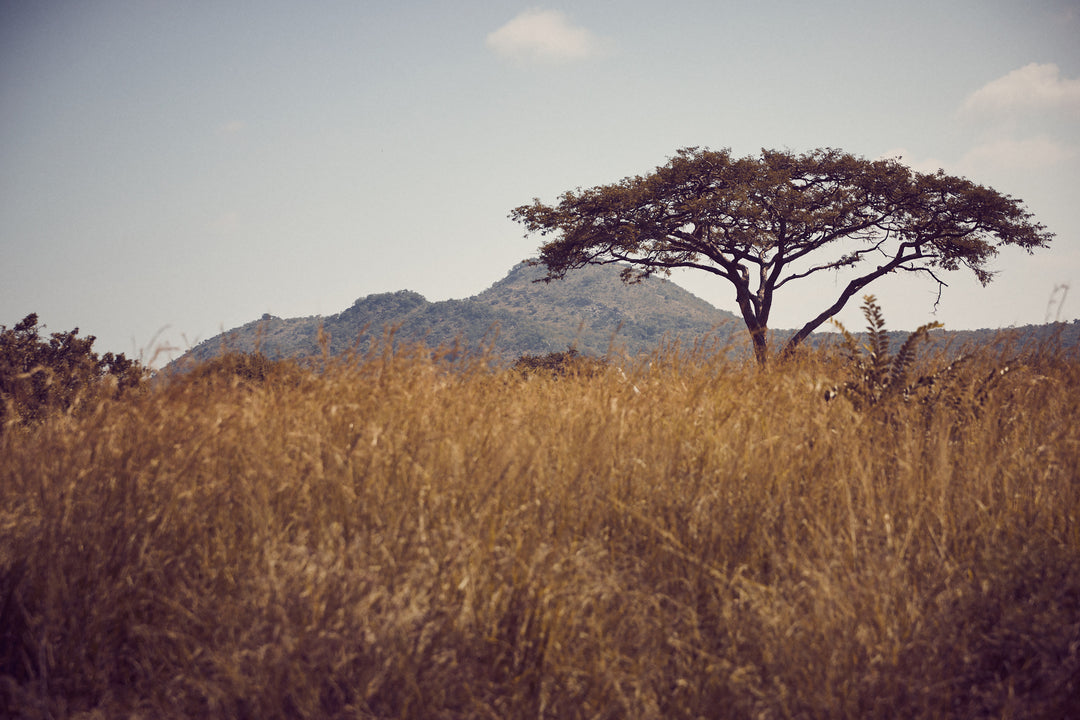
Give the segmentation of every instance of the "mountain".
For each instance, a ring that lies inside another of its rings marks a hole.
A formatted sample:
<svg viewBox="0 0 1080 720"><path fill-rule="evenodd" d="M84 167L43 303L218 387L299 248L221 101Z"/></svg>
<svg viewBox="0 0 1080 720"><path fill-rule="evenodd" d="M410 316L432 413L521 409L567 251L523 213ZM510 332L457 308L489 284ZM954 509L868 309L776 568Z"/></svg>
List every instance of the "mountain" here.
<svg viewBox="0 0 1080 720"><path fill-rule="evenodd" d="M574 346L582 353L604 356L610 349L632 355L654 351L666 337L688 343L714 338L722 342L733 338L738 346L746 337L742 320L732 313L720 310L666 279L654 277L629 285L621 281L619 265L589 266L571 272L562 281L535 282L544 276L544 269L521 262L488 289L468 299L430 302L418 293L406 290L368 295L336 315L284 319L268 315L200 343L172 364L207 360L226 350L249 352L257 349L272 358L320 355L323 341L332 355L353 349L364 351L383 338L386 328L395 328L395 342L421 342L430 347L453 347L458 341L465 351L488 350L506 362L525 354L540 355ZM963 346L991 345L1010 355L1030 346L1049 342L1075 351L1080 345L1080 320L998 330L932 331L932 343L957 355ZM807 339L810 345L837 341L836 333L818 332ZM907 332L889 332L893 351L907 338ZM773 344L778 348L794 330L775 330ZM861 328L851 327L856 336Z"/></svg>
<svg viewBox="0 0 1080 720"><path fill-rule="evenodd" d="M332 355L354 348L365 350L383 337L385 328L396 327L395 340L421 342L432 347L453 345L458 340L469 351L490 347L494 354L508 361L525 354L539 354L563 350L573 344L581 353L604 355L610 347L633 355L654 350L665 337L690 342L712 335L722 340L745 332L736 315L718 309L666 279L653 277L628 286L620 277L621 266L588 266L550 283L534 282L544 276L544 269L522 263L485 291L468 299L428 302L422 295L408 290L368 295L337 315L285 319L268 315L200 343L175 362L205 361L225 350L248 352L258 349L269 357L299 357L321 353L320 329Z"/></svg>

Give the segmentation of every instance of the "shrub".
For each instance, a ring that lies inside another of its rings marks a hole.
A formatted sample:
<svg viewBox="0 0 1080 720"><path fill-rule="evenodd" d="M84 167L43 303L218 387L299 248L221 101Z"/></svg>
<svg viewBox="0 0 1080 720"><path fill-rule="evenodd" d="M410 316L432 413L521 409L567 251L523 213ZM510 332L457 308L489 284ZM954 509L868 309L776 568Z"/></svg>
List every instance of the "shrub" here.
<svg viewBox="0 0 1080 720"><path fill-rule="evenodd" d="M48 340L42 339L37 315L32 313L10 329L0 325L0 429L11 424L25 424L39 421L51 413L75 410L84 400L109 388L117 395L139 387L145 378L146 371L138 362L110 352L100 357L93 350L94 336L78 337L79 328L65 333L53 333Z"/></svg>
<svg viewBox="0 0 1080 720"><path fill-rule="evenodd" d="M919 362L918 347L929 340L929 331L943 326L937 322L926 324L909 334L895 355L890 353L890 342L881 311L873 295L866 295L862 311L868 322L866 342L861 345L838 321L832 321L844 337L840 351L849 379L826 393L826 400L838 395L846 397L857 410L873 410L889 414L894 412L896 402L904 403L915 402L927 409L931 407L944 408L951 412L953 424L965 422L981 412L991 392L1007 374L1015 372L1025 365L1017 359L989 358L985 347L961 354L949 362ZM1041 352L1042 361L1046 362L1052 353L1048 349Z"/></svg>
<svg viewBox="0 0 1080 720"><path fill-rule="evenodd" d="M513 369L527 376L540 374L558 377L573 374L589 377L597 374L608 365L607 361L601 358L580 354L572 345L566 352L554 352L543 355L523 355L514 362Z"/></svg>
<svg viewBox="0 0 1080 720"><path fill-rule="evenodd" d="M933 382L929 376L924 376L913 382L909 382L909 372L916 358L918 345L926 340L930 330L942 327L941 323L935 322L924 325L911 333L895 355L890 355L890 342L881 311L874 295L866 295L861 309L868 322L866 343L860 345L840 322L833 320L832 324L839 330L843 338L840 353L847 363L850 379L834 391L848 397L856 408L871 406L899 397L907 399L919 388L928 386Z"/></svg>
<svg viewBox="0 0 1080 720"><path fill-rule="evenodd" d="M210 383L221 381L234 385L253 386L265 384L286 384L295 385L306 372L296 361L287 359L270 359L260 352L249 353L233 351L228 351L211 359L188 368L181 368L171 379L187 382Z"/></svg>

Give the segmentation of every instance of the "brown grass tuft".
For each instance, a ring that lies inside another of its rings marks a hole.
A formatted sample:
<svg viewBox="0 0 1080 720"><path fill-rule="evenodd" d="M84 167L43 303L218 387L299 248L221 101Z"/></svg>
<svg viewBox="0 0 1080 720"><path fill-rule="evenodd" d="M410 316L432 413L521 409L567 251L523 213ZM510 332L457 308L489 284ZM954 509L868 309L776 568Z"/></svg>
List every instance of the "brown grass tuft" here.
<svg viewBox="0 0 1080 720"><path fill-rule="evenodd" d="M889 412L864 412L842 399L825 403L822 392L845 379L836 359L812 352L764 371L738 360L673 348L636 367L552 376L449 366L423 352L374 353L310 372L292 366L264 368L273 378L174 381L0 438L0 715L34 718L95 717L340 718L1065 717L1080 699L1080 365L1063 355L1033 355L988 388L975 413L946 404L890 401ZM978 357L967 363L974 381L994 371L998 360ZM971 408L958 377L956 407Z"/></svg>

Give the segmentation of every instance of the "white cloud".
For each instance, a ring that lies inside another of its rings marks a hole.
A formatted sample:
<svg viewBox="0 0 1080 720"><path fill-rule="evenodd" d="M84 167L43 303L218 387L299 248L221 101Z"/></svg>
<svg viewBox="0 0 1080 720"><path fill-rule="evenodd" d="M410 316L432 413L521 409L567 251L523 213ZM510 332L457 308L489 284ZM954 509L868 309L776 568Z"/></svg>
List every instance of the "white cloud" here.
<svg viewBox="0 0 1080 720"><path fill-rule="evenodd" d="M955 119L960 120L967 142L958 145L949 158L915 158L900 150L892 150L884 156L904 155L904 163L921 172L934 172L940 167L950 174L964 175L978 182L989 182L1018 173L1043 173L1061 170L1080 157L1080 136L1076 132L1080 115L1080 78L1064 78L1058 65L1032 63L997 78L970 94L956 111Z"/></svg>
<svg viewBox="0 0 1080 720"><path fill-rule="evenodd" d="M606 41L584 28L572 25L564 13L556 10L530 9L524 11L504 25L487 36L486 45L500 55L518 61L534 61L554 63L587 59L604 54L608 45Z"/></svg>
<svg viewBox="0 0 1080 720"><path fill-rule="evenodd" d="M1077 148L1043 135L1020 139L1000 139L988 141L970 148L956 164L964 172L972 175L999 170L1036 170L1049 168L1070 161L1078 155Z"/></svg>
<svg viewBox="0 0 1080 720"><path fill-rule="evenodd" d="M1008 115L1031 112L1063 112L1067 114L1080 113L1080 80L1062 77L1059 67L1054 63L1042 64L1032 63L992 81L968 96L961 108L961 114L970 117L979 117L987 115Z"/></svg>
<svg viewBox="0 0 1080 720"><path fill-rule="evenodd" d="M965 176L982 183L987 177L1002 177L1004 172L1045 171L1070 162L1080 156L1080 150L1074 145L1059 141L1045 135L1040 135L1021 139L1004 138L988 139L974 145L956 159L944 161L934 157L920 158L902 148L892 149L878 157L896 159L916 171L924 173L936 173L940 168L951 174Z"/></svg>

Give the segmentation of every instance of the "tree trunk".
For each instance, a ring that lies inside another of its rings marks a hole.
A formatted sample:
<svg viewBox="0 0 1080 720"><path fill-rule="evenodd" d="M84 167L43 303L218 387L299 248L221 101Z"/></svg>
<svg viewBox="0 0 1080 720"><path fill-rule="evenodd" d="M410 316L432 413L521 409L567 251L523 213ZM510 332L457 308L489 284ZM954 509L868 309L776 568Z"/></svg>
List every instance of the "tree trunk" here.
<svg viewBox="0 0 1080 720"><path fill-rule="evenodd" d="M767 365L769 356L768 341L768 328L763 326L755 326L751 327L748 323L748 329L750 333L753 344L755 358L759 366L763 367Z"/></svg>

